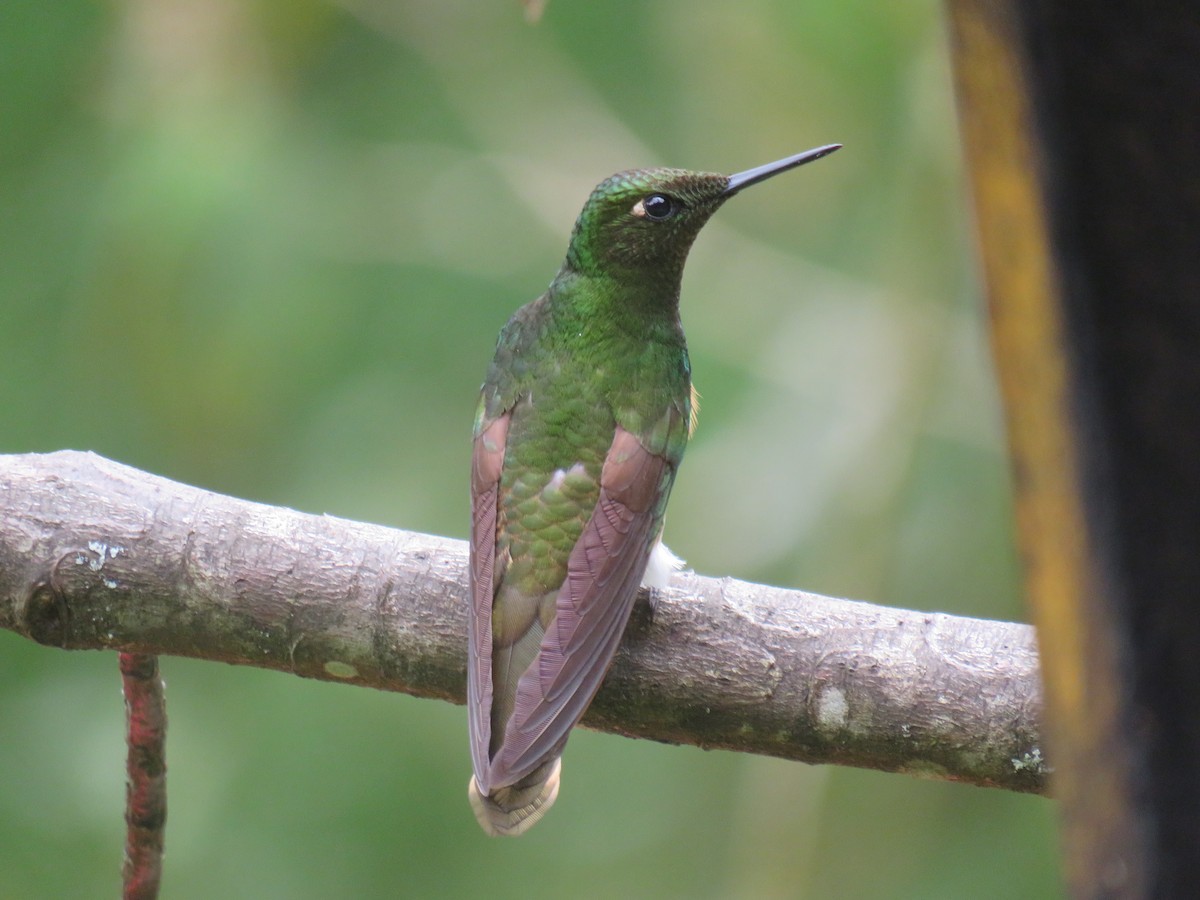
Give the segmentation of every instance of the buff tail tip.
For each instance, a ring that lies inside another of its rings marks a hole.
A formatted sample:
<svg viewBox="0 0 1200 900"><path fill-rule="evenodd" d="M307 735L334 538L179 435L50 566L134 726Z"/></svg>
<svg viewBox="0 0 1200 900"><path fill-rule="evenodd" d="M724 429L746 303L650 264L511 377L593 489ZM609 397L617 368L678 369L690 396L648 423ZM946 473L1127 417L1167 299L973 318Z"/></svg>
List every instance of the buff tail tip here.
<svg viewBox="0 0 1200 900"><path fill-rule="evenodd" d="M482 829L490 836L519 836L539 822L556 800L560 783L561 759L556 759L550 774L545 780L526 787L516 785L498 789L490 795L485 795L480 792L474 776L470 779L468 793L472 809Z"/></svg>

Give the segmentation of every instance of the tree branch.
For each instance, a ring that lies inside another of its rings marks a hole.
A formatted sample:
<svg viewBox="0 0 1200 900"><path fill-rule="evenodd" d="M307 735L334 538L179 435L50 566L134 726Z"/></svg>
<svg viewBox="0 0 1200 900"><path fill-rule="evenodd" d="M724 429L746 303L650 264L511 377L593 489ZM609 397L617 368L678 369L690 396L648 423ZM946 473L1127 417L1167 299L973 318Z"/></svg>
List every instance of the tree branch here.
<svg viewBox="0 0 1200 900"><path fill-rule="evenodd" d="M0 626L49 646L188 656L283 670L299 675L463 702L465 684L466 544L458 541L255 504L172 482L86 453L0 456ZM651 604L639 603L610 674L584 721L591 727L636 737L922 775L1044 794L1047 771L1040 745L1041 699L1034 631L1025 625L900 610L735 581L683 574Z"/></svg>

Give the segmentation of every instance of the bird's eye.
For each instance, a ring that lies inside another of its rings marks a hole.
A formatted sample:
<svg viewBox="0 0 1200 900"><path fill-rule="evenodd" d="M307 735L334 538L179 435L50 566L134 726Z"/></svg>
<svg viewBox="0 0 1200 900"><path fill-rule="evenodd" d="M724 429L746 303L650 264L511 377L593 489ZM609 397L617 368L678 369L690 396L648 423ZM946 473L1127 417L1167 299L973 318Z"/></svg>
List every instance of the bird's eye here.
<svg viewBox="0 0 1200 900"><path fill-rule="evenodd" d="M661 221L670 217L676 210L678 205L676 201L669 197L661 194L652 194L641 201L646 217L652 220Z"/></svg>

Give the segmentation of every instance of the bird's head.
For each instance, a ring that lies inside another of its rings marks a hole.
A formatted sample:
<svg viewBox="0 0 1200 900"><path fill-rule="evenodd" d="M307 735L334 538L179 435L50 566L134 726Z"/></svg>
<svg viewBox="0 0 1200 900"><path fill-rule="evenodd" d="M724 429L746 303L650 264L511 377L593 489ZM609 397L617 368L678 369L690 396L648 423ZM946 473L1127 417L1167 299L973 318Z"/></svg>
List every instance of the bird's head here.
<svg viewBox="0 0 1200 900"><path fill-rule="evenodd" d="M827 155L840 147L836 144L822 147L731 176L727 175L666 168L631 170L612 175L595 188L575 223L567 258L567 267L586 275L630 274L655 280L666 279L678 283L688 253L699 231L717 209L732 195L769 177Z"/></svg>

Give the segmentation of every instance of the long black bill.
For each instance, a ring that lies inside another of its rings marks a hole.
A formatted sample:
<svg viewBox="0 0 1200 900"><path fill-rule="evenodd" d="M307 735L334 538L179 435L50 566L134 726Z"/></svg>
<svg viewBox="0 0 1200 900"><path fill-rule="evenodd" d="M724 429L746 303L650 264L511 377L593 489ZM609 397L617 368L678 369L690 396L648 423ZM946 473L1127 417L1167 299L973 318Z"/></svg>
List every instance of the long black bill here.
<svg viewBox="0 0 1200 900"><path fill-rule="evenodd" d="M727 197L780 173L816 160L828 155L841 148L842 144L830 144L813 149L730 176L728 185L722 195Z"/></svg>

